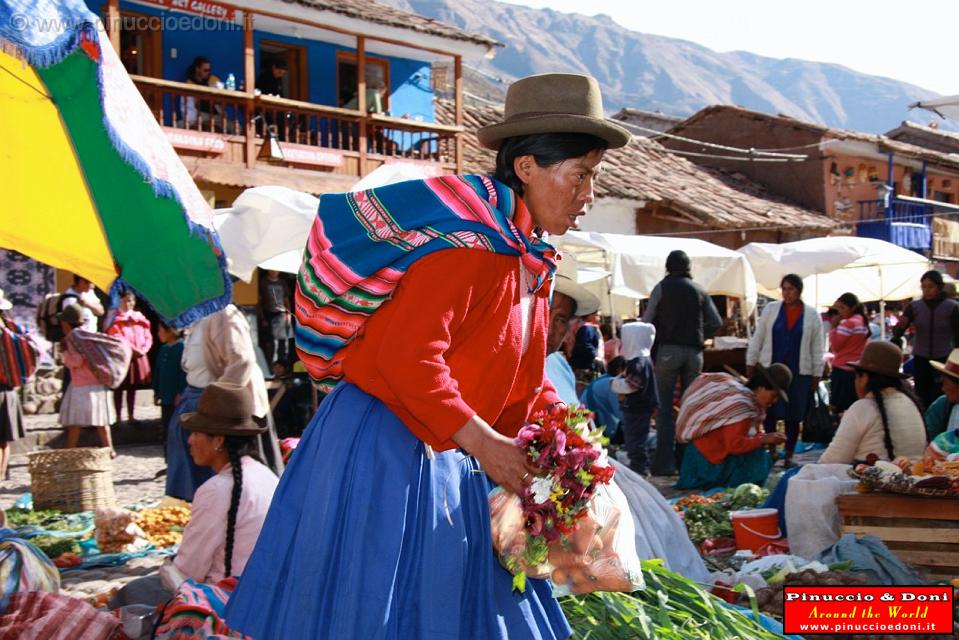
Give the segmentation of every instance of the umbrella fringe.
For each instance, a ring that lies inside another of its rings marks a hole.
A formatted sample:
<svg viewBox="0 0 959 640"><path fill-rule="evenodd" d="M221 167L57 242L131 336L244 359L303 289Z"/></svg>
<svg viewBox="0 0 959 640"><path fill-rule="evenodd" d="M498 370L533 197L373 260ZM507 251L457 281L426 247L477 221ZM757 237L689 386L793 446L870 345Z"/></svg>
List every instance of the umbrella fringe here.
<svg viewBox="0 0 959 640"><path fill-rule="evenodd" d="M0 35L0 45L6 51L30 65L39 68L47 68L60 63L77 49L85 36L96 40L97 29L99 22L91 19L82 23L58 36L55 40L44 45L31 45L14 38L8 34Z"/></svg>

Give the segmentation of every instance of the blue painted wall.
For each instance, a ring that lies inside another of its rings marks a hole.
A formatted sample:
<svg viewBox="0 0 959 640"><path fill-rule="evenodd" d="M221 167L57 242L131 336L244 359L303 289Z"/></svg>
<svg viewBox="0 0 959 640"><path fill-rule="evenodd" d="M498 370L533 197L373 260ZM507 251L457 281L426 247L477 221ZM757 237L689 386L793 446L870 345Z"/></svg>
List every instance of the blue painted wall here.
<svg viewBox="0 0 959 640"><path fill-rule="evenodd" d="M168 80L185 81L187 68L195 57L202 55L211 60L214 74L223 82L231 71L235 75L238 89L243 79L243 35L242 26L203 20L178 12L121 2L121 10L161 18L163 22L163 77ZM431 84L431 71L429 63L410 59L387 57L389 66L390 92L390 114L425 122L435 122ZM336 60L338 52L355 52L355 50L330 43L290 37L258 30L253 34L256 51L256 68L259 72L259 45L262 39L305 47L307 52L308 84L309 101L318 104L336 106ZM91 11L99 13L102 7L102 0L85 0ZM176 59L171 56L172 49L176 49Z"/></svg>

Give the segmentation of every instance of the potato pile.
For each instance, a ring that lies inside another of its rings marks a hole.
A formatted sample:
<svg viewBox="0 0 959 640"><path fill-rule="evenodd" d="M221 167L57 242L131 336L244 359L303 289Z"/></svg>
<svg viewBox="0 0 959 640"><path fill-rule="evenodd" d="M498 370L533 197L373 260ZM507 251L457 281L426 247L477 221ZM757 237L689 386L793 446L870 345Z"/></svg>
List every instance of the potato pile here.
<svg viewBox="0 0 959 640"><path fill-rule="evenodd" d="M94 521L96 529L96 535L97 545L101 553L133 553L147 548L149 544L145 533L136 523L137 516L134 512L120 508L98 508L95 513Z"/></svg>
<svg viewBox="0 0 959 640"><path fill-rule="evenodd" d="M140 511L136 522L144 531L150 542L159 548L169 547L179 544L182 540L182 529L189 522L191 513L189 508L176 506L147 509Z"/></svg>
<svg viewBox="0 0 959 640"><path fill-rule="evenodd" d="M787 574L782 583L767 587L756 591L757 604L760 610L781 620L783 615L784 605L784 586L862 586L868 584L868 577L864 574L860 574L843 571L830 571L819 573L811 569L800 572Z"/></svg>

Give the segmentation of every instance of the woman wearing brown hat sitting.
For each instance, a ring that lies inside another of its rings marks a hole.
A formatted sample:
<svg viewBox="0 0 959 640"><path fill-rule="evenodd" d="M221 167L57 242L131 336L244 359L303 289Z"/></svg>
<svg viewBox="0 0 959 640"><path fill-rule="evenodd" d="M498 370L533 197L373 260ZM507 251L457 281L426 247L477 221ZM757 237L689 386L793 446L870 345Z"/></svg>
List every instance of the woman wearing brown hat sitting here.
<svg viewBox="0 0 959 640"><path fill-rule="evenodd" d="M214 475L199 487L192 502L191 518L183 532L183 538L172 564L174 572L168 568L163 572L205 583L216 583L225 578L242 575L262 527L279 478L256 458L256 437L266 430L253 420L254 405L249 389L234 384L214 382L201 393L196 411L182 415L181 424L189 433L190 452L196 465L213 469ZM173 594L154 577L134 582L117 596L114 606L137 603L158 604L170 599Z"/></svg>
<svg viewBox="0 0 959 640"><path fill-rule="evenodd" d="M513 438L530 417L560 399L544 376L550 292L556 259L543 234L562 234L575 226L593 201L593 182L606 149L626 145L630 133L604 119L598 83L590 77L571 74L548 74L519 80L508 89L504 121L479 130L479 143L498 152L494 175L444 176L352 193L323 195L307 247L296 293L297 348L312 377L333 388L308 427L280 483L257 547L225 611L230 628L256 638L378 638L559 639L572 633L547 581L528 580L524 592L513 592L513 578L492 553L488 496L493 483L517 494L535 471Z"/></svg>
<svg viewBox="0 0 959 640"><path fill-rule="evenodd" d="M819 460L820 463L852 464L857 461L865 461L869 454L874 454L883 460L892 460L899 456L918 458L922 456L926 446L926 432L918 400L904 382L901 372L902 351L892 342L874 342L867 345L859 361L848 363L856 370L855 387L859 399L846 411L830 444Z"/></svg>
<svg viewBox="0 0 959 640"><path fill-rule="evenodd" d="M726 373L707 373L699 375L683 395L677 420L677 441L687 443L676 489L706 489L716 487L733 487L748 483L764 484L774 461L764 447L785 443L786 435L777 432L765 433L762 428L767 409L781 400L786 401L787 391L792 381L792 373L785 364L775 363L767 368L759 364L755 365L753 376L748 381Z"/></svg>

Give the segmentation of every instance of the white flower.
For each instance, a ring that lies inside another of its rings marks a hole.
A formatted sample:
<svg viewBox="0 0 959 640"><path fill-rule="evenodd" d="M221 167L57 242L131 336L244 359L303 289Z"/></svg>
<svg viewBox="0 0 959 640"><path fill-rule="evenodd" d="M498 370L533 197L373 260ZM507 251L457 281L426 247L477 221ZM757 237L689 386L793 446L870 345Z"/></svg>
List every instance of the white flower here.
<svg viewBox="0 0 959 640"><path fill-rule="evenodd" d="M536 504L542 504L549 500L552 493L553 479L548 477L536 477L531 481L530 486L533 495L533 499Z"/></svg>

